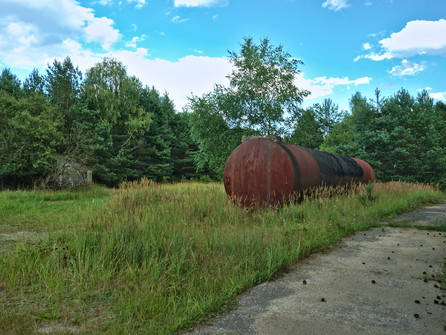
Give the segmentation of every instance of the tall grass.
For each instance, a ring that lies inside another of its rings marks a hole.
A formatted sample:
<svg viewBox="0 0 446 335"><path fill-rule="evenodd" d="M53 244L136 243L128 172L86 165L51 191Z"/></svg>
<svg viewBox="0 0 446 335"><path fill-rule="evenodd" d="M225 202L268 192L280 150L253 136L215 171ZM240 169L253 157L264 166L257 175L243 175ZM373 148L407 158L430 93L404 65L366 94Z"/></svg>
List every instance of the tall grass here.
<svg viewBox="0 0 446 335"><path fill-rule="evenodd" d="M236 294L287 270L292 264L314 252L323 250L339 241L341 237L377 224L382 220L425 203L443 200L443 194L425 185L401 183L376 184L374 191L378 195L371 200L363 201L364 188L359 186L339 195L332 189L318 190L304 201L279 208L269 208L261 210L246 210L230 203L221 184L206 184L192 183L172 185L159 185L144 179L139 182L125 183L110 193L109 199L99 206L88 206L72 212L66 220L66 228L48 233L46 238L38 241L21 240L0 258L0 318L0 332L30 332L48 324L55 329L95 332L167 334L177 332L211 315L230 302Z"/></svg>

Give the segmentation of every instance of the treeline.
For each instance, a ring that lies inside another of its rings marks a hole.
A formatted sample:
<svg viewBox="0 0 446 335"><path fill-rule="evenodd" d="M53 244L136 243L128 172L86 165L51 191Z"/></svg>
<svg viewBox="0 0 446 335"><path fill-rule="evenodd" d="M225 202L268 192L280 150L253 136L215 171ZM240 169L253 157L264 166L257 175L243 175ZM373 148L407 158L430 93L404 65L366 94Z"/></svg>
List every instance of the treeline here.
<svg viewBox="0 0 446 335"><path fill-rule="evenodd" d="M3 69L0 78L0 180L3 187L32 186L43 182L54 173L57 157L74 158L92 170L96 182L114 186L125 180L135 180L144 177L157 181L170 181L197 177L194 161L194 152L198 149L190 137L187 114L176 113L173 104L167 94L161 95L152 87L143 86L138 78L128 75L125 66L116 60L107 58L87 71L84 78L80 70L67 58L61 62L55 60L43 76L35 69L23 83L8 69Z"/></svg>
<svg viewBox="0 0 446 335"><path fill-rule="evenodd" d="M411 96L407 90L401 89L391 97L385 98L381 97L380 91L376 90L374 99L368 100L359 93L354 94L350 101L351 114L347 114L338 122L334 125L332 130L321 145L321 149L345 155L357 156L369 162L373 167L379 180L384 181L397 180L435 184L439 184L444 190L446 186L446 103L439 101L435 103L429 96L426 90L419 92L416 97Z"/></svg>
<svg viewBox="0 0 446 335"><path fill-rule="evenodd" d="M378 180L384 181L397 180L435 184L440 184L441 188L446 188L446 103L439 101L435 103L425 90L418 93L416 97L411 96L407 90L401 89L394 96L383 98L380 91L376 89L374 98L369 100L358 92L351 97L350 104L351 113L340 111L337 105L330 99L326 99L321 103L305 109L300 108L300 101L310 93L294 87L294 78L300 73L296 67L302 63L278 47L272 46L266 38L257 46L250 38L246 38L239 53L231 53L229 58L233 65L233 71L228 77L230 83L228 87L216 86L213 92L191 99L190 105L192 133L198 142L199 150L196 160L222 175L226 160L239 141L242 134L273 134L280 135L289 143L339 154L360 158L370 163L375 170Z"/></svg>
<svg viewBox="0 0 446 335"><path fill-rule="evenodd" d="M215 90L200 97L192 96L186 110L178 113L167 93L162 95L153 87L143 86L139 79L128 74L124 65L115 59L106 58L83 74L68 58L61 62L55 60L42 75L34 69L23 83L8 69L3 69L0 78L0 187L30 186L47 182L54 173L57 159L61 157L75 159L93 171L94 181L115 187L119 182L139 179L143 177L160 182L178 181L192 179L221 180L225 163L233 149L240 144L242 135L277 134L289 143L363 159L370 163L381 181L398 180L446 185L446 104L440 101L435 103L424 90L414 97L402 88L393 96L384 98L377 89L374 98L369 100L358 92L350 100L351 113L339 111L338 107L330 98L303 110L299 105L309 93L294 86L294 77L300 73L297 68L302 62L292 57L280 47L273 47L266 38L257 46L250 38L246 38L239 53L230 52L229 58L233 65L233 72L228 76L230 83L228 87L216 85Z"/></svg>
<svg viewBox="0 0 446 335"><path fill-rule="evenodd" d="M396 180L425 183L434 185L438 184L442 189L446 189L446 104L441 101L435 103L425 90L413 97L403 88L391 97L383 98L377 88L375 98L369 100L357 91L350 100L351 113L339 110L338 106L330 99L326 99L320 104L316 104L306 109L298 108L286 121L287 129L276 132L288 143L338 154L360 158L370 163L374 169L378 180L383 181ZM227 157L239 142L242 135L259 133L252 129L232 126L212 102L215 97L203 96L192 101L192 118L195 118L194 129L199 135L200 140L198 161L208 164L222 175Z"/></svg>

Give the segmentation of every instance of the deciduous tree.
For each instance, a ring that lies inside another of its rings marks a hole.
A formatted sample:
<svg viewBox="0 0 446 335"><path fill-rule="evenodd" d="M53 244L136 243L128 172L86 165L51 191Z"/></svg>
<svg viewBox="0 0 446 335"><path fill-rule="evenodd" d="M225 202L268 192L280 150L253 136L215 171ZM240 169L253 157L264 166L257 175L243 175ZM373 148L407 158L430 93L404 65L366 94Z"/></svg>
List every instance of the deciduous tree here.
<svg viewBox="0 0 446 335"><path fill-rule="evenodd" d="M300 73L298 68L302 61L291 56L288 52L284 51L283 46L273 46L268 38L262 39L258 45L254 43L252 38L246 37L239 52L229 52L229 59L233 66L233 71L228 77L230 84L225 93L232 103L234 114L227 113L229 117L243 121L242 126L259 131L267 135L276 134L281 134L281 124L284 120L284 116L286 112L290 113L298 108L304 97L308 95L308 91L298 89L295 84L295 79Z"/></svg>

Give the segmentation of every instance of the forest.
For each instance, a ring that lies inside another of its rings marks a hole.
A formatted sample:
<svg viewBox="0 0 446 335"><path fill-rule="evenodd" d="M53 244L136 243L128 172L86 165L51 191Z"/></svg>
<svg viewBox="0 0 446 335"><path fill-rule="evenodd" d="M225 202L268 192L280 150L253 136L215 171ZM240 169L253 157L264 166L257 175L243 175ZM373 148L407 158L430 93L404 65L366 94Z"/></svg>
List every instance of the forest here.
<svg viewBox="0 0 446 335"><path fill-rule="evenodd" d="M221 180L225 163L233 149L240 144L242 135L279 134L287 143L360 158L370 163L380 181L397 180L430 184L446 188L446 103L432 100L424 89L414 97L403 87L392 96L383 97L378 87L373 98L365 97L358 91L350 98L350 112L340 111L337 104L330 99L306 108L301 107L302 100L311 93L297 88L293 81L302 62L290 56L281 46L274 47L267 38L256 44L246 37L239 52L229 52L229 59L233 66L233 72L228 75L230 86L215 85L214 91L202 95L189 97L189 104L181 111L176 111L174 103L166 93L160 94L155 87L144 86L137 77L129 75L125 65L113 58L105 58L83 74L68 56L62 61L54 60L42 75L35 68L23 82L7 68L3 68L0 78L0 188L47 186L54 172L57 159L61 157L75 159L93 171L93 181L113 187L124 181L132 181L144 178L158 182L170 182L188 180Z"/></svg>

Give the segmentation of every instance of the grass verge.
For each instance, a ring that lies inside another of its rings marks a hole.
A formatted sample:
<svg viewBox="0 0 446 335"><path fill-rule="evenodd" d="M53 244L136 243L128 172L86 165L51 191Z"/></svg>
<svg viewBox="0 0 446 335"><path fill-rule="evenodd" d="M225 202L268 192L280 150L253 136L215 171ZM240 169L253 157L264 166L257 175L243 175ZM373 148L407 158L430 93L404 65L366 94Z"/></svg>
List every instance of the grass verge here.
<svg viewBox="0 0 446 335"><path fill-rule="evenodd" d="M45 193L27 192L5 192L0 194L1 208L8 209L0 218L0 222L20 222L16 231L30 230L39 231L39 239L23 235L0 249L0 333L128 333L167 334L176 333L201 321L225 307L240 292L286 271L292 264L314 252L321 251L339 242L343 236L377 225L383 220L425 204L444 200L444 194L424 185L395 182L375 185L373 197L365 196L365 187L358 187L340 195L330 196L331 190L317 192L317 196L300 203L277 208L248 211L230 204L221 184L190 183L171 185L159 185L143 180L137 183L127 183L115 190L96 189L82 191L76 197L70 193L54 193L55 200L47 207Z"/></svg>

